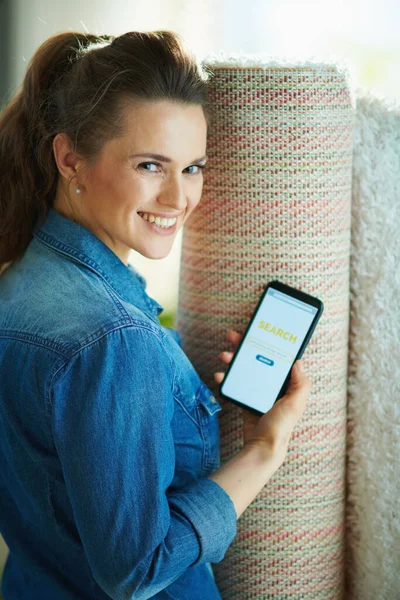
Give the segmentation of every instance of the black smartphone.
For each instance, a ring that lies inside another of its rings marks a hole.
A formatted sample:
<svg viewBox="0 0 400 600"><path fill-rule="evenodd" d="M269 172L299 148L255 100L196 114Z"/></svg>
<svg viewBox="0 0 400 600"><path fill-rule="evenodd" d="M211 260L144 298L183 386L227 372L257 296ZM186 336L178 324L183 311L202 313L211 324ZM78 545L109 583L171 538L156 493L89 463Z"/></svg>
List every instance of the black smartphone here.
<svg viewBox="0 0 400 600"><path fill-rule="evenodd" d="M265 414L286 391L290 380L292 365L301 357L324 310L323 302L319 299L279 281L275 280L268 283L255 309L248 326L219 387L219 392L221 397L258 414Z"/></svg>

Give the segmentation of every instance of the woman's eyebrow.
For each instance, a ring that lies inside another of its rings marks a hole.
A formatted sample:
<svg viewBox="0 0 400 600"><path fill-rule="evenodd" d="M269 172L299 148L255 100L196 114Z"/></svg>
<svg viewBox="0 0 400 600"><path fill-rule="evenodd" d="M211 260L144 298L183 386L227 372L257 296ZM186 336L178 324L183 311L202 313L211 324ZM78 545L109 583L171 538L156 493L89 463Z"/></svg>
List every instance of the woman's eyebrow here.
<svg viewBox="0 0 400 600"><path fill-rule="evenodd" d="M139 157L147 157L164 162L168 162L166 163L172 162L172 159L162 155L151 153L140 153L138 154L130 155L129 159L130 158ZM200 162L208 159L208 155L204 155L203 157L196 159L195 159L191 162Z"/></svg>

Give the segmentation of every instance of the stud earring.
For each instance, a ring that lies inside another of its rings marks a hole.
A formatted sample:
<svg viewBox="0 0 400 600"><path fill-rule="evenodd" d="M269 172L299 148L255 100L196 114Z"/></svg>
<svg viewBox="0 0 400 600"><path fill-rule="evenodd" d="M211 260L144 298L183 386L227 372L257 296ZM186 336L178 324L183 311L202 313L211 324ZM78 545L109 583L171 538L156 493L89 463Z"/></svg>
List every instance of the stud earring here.
<svg viewBox="0 0 400 600"><path fill-rule="evenodd" d="M81 190L78 185L76 188L76 193L79 194L81 193Z"/></svg>

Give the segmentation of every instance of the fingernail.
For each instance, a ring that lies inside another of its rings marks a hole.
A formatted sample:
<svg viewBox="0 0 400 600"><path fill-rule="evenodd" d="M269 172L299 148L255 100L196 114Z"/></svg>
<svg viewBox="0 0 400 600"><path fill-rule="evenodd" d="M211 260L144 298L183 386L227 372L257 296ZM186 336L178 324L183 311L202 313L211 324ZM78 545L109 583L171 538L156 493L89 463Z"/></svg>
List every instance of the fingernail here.
<svg viewBox="0 0 400 600"><path fill-rule="evenodd" d="M300 372L304 372L304 365L302 360L299 360L298 363L298 367Z"/></svg>

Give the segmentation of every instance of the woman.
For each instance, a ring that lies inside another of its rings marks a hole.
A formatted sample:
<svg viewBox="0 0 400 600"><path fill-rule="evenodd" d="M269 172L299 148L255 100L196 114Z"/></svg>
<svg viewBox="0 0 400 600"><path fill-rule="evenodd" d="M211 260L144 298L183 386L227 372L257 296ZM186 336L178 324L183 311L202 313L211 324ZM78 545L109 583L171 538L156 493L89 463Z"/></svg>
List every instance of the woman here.
<svg viewBox="0 0 400 600"><path fill-rule="evenodd" d="M157 318L163 307L145 293L146 281L127 261L131 248L150 259L167 257L177 234L201 199L209 108L206 101L208 74L184 48L178 35L168 31L127 33L115 38L66 32L53 36L40 46L29 65L21 89L4 109L0 121L0 231L0 384L0 530L10 550L3 574L2 591L5 600L129 599L164 598L213 600L220 597L209 563L221 561L236 534L236 521L284 460L292 431L303 411L312 384L295 363L289 392L262 418L244 410L243 448L220 468L218 414L221 407L182 350L178 332L161 326ZM236 347L242 335L229 330L227 339ZM220 359L228 365L232 352L221 352ZM218 372L214 379L221 383L224 373Z"/></svg>

